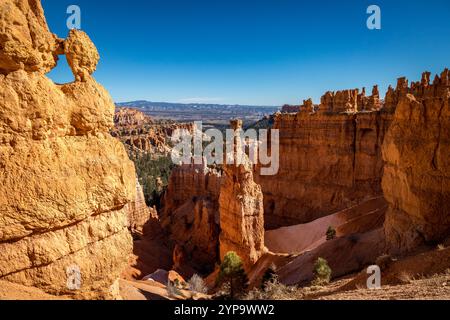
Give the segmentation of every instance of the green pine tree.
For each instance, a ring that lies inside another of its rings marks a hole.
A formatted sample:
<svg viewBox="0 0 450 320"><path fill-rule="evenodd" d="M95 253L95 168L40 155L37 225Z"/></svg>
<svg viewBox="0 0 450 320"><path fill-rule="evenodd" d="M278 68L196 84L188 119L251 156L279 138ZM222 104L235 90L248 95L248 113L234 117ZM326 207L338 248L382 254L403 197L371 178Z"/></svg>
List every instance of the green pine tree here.
<svg viewBox="0 0 450 320"><path fill-rule="evenodd" d="M335 239L336 235L336 230L331 226L330 226L327 231L326 233L326 237L327 241Z"/></svg>
<svg viewBox="0 0 450 320"><path fill-rule="evenodd" d="M247 289L248 285L248 278L243 266L242 260L235 252L231 251L226 254L220 266L220 269L217 280L217 285L228 284L229 288L229 295L231 299L235 299L238 294L240 294Z"/></svg>

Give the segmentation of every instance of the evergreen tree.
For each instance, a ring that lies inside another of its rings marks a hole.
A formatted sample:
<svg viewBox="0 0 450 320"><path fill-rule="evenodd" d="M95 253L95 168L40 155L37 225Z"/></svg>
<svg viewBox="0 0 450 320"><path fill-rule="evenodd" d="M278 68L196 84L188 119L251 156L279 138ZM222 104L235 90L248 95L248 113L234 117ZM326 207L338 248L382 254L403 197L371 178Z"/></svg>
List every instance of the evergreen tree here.
<svg viewBox="0 0 450 320"><path fill-rule="evenodd" d="M229 288L229 295L231 299L235 299L237 295L242 293L248 286L248 278L244 269L241 259L235 252L231 251L226 254L220 267L219 274L217 280L217 285L228 284Z"/></svg>
<svg viewBox="0 0 450 320"><path fill-rule="evenodd" d="M326 233L326 237L327 241L335 239L336 235L336 230L331 226L330 226L327 231Z"/></svg>

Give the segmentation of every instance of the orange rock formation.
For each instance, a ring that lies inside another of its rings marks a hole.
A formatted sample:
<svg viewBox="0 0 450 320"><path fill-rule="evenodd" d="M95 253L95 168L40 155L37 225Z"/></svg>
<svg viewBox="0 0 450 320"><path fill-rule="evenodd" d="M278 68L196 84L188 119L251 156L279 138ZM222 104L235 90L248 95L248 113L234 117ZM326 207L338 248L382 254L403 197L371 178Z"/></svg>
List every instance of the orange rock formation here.
<svg viewBox="0 0 450 320"><path fill-rule="evenodd" d="M170 139L175 130L180 129L184 129L190 132L194 132L194 123L188 123L160 122L155 121L150 117L138 110L130 108L121 108L116 111L114 118L115 126L111 133L114 137L118 137L132 152L143 153L147 153L157 155L170 155L171 149Z"/></svg>
<svg viewBox="0 0 450 320"><path fill-rule="evenodd" d="M85 33L73 30L65 42L49 32L40 1L2 0L0 7L0 126L0 279L42 289L52 294L66 294L79 298L117 298L119 276L132 249L132 240L127 228L127 216L124 206L136 196L134 167L120 142L110 136L109 131L113 125L114 104L107 91L90 76L98 61L98 53ZM66 55L78 81L58 86L44 75L56 65L57 55L62 53ZM75 266L81 271L81 288L75 291L68 284L68 269Z"/></svg>
<svg viewBox="0 0 450 320"><path fill-rule="evenodd" d="M176 245L174 255L174 264L181 267L182 261L204 274L212 272L218 259L219 219L218 203L221 181L221 174L208 168L204 165L181 165L174 169L171 175L168 187L163 200L164 205L161 217L163 227L167 230Z"/></svg>
<svg viewBox="0 0 450 320"><path fill-rule="evenodd" d="M277 114L273 128L280 130L279 173L273 176L260 176L256 170L256 182L261 185L264 196L264 206L266 226L271 229L276 227L309 222L341 210L366 197L373 197L382 194L381 181L383 170L383 161L381 155L381 146L393 114L378 112L348 114L322 113L308 113L300 112L296 114Z"/></svg>
<svg viewBox="0 0 450 320"><path fill-rule="evenodd" d="M396 92L390 91L389 103L398 102L394 119L383 145L383 156L385 163L383 182L383 192L390 205L386 218L385 229L388 243L392 251L407 251L420 244L429 244L438 243L450 234L450 133L448 129L450 124L450 93L449 72L447 68L430 84L430 73L424 73L421 82L412 83L409 88L404 78L400 79Z"/></svg>

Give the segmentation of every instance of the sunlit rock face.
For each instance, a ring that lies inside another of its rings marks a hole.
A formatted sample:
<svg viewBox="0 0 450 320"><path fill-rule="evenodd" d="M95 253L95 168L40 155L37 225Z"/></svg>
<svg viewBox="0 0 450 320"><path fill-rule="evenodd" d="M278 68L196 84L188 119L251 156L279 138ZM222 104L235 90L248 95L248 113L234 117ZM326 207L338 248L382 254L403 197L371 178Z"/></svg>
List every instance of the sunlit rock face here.
<svg viewBox="0 0 450 320"><path fill-rule="evenodd" d="M348 207L363 199L382 195L381 182L383 171L383 160L381 154L381 147L387 130L393 117L392 113L380 111L343 113L323 112L315 112L301 111L295 114L277 114L273 128L279 130L280 138L279 160L280 166L278 173L272 176L259 175L260 170L255 171L256 182L261 185L264 198L265 224L269 230L277 227L309 222Z"/></svg>
<svg viewBox="0 0 450 320"><path fill-rule="evenodd" d="M407 80L403 78L399 79L399 85L396 91L390 90L389 103L397 103L394 120L387 134L383 148L383 157L386 163L384 168L383 187L384 194L390 205L386 218L385 227L386 237L391 250L395 252L408 251L421 244L437 244L450 234L450 150L450 112L449 73L447 69L441 75L436 77L431 85L429 72L424 73L421 82L413 82L409 87Z"/></svg>
<svg viewBox="0 0 450 320"><path fill-rule="evenodd" d="M114 105L109 93L91 77L99 58L96 49L86 34L80 31L71 31L68 41L61 40L49 32L40 1L1 0L0 9L0 119L0 279L42 289L53 294L65 294L80 298L117 298L117 281L132 248L125 205L136 197L136 188L134 166L129 159L122 144L108 134L113 125ZM75 82L58 86L44 75L55 66L58 54L66 54L74 72ZM81 279L77 290L68 284L69 276L68 270L79 270Z"/></svg>

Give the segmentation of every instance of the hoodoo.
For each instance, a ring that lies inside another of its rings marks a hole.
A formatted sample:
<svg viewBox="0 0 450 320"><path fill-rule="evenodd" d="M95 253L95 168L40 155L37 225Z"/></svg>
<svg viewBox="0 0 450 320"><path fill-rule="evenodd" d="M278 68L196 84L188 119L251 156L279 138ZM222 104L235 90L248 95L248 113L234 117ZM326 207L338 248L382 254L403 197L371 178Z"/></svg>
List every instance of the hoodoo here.
<svg viewBox="0 0 450 320"><path fill-rule="evenodd" d="M73 30L65 42L49 32L40 1L2 0L0 7L0 173L0 279L42 289L52 294L67 295L77 298L118 298L117 281L132 249L132 240L129 232L125 205L136 197L136 185L134 167L120 142L110 136L109 131L113 126L114 104L107 91L91 77L100 56L85 32ZM58 54L65 54L74 73L76 82L56 86L45 74L55 67ZM77 286L68 285L71 276L78 277Z"/></svg>

